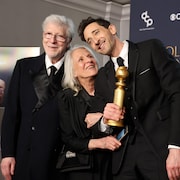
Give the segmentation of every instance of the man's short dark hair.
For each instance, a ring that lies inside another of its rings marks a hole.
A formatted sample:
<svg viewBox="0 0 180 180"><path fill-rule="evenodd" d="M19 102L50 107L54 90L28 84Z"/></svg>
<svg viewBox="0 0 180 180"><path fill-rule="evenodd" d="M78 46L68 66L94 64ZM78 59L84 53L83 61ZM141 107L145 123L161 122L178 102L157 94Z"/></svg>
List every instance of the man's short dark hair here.
<svg viewBox="0 0 180 180"><path fill-rule="evenodd" d="M79 25L78 30L79 37L80 37L82 41L85 41L84 34L84 29L90 24L94 22L95 22L101 26L105 26L103 27L108 28L110 24L110 22L102 18L99 18L95 19L91 17L86 18L88 19L83 19Z"/></svg>

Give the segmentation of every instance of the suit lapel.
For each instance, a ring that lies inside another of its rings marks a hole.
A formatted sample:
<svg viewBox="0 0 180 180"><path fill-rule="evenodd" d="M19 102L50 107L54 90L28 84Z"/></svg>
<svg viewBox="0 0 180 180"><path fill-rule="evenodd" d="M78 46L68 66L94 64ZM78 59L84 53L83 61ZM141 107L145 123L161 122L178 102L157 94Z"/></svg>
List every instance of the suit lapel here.
<svg viewBox="0 0 180 180"><path fill-rule="evenodd" d="M49 96L49 82L45 67L43 69L38 72L38 73L33 75L32 77L34 88L35 91L37 96L38 100L35 106L35 109L38 109L48 100Z"/></svg>
<svg viewBox="0 0 180 180"><path fill-rule="evenodd" d="M109 61L106 65L106 66L105 70L106 68L105 74L107 78L105 79L107 79L107 83L108 87L107 87L109 90L110 91L109 94L112 95L111 99L113 99L114 91L114 90L116 87L115 83L116 83L115 73L114 66L113 62L110 60Z"/></svg>
<svg viewBox="0 0 180 180"><path fill-rule="evenodd" d="M136 88L136 74L138 62L139 52L138 54L138 49L135 44L134 44L130 42L129 43L129 60L128 58L129 63L128 63L129 65L128 70L130 75L129 79L130 77L132 81L132 95L135 102L136 102L136 95L135 97L136 90L135 92Z"/></svg>
<svg viewBox="0 0 180 180"><path fill-rule="evenodd" d="M137 108L137 104L135 99L136 81L136 74L138 62L138 50L135 44L129 42L129 46L128 63L128 69L129 75L126 82L126 84L127 86L130 81L130 84L128 85L132 85L132 97L135 103L135 104ZM113 173L116 174L122 166L123 161L126 151L127 145L129 138L129 136L127 136L124 140L121 147L118 151L114 153L112 161L113 161ZM137 120L136 122L138 123Z"/></svg>
<svg viewBox="0 0 180 180"><path fill-rule="evenodd" d="M45 54L39 56L39 58L34 61L36 61L29 71L29 73L31 77L35 92L38 99L36 104L34 108L37 109L41 108L49 99L50 98L56 95L57 91L59 91L61 88L61 81L63 74L64 70L64 68L63 64L55 76L53 83L50 84L49 81L45 65Z"/></svg>
<svg viewBox="0 0 180 180"><path fill-rule="evenodd" d="M53 79L53 83L51 83L49 89L50 87L50 94L53 96L55 96L57 92L58 91L63 88L61 86L61 82L64 72L64 65L63 63L61 67L56 74Z"/></svg>
<svg viewBox="0 0 180 180"><path fill-rule="evenodd" d="M49 82L48 77L45 66L45 54L42 55L37 58L39 59L35 59L34 62L35 62L34 64L29 71L29 73L31 77L35 92L38 99L36 104L34 108L37 109L39 108L47 101L48 97L48 88Z"/></svg>

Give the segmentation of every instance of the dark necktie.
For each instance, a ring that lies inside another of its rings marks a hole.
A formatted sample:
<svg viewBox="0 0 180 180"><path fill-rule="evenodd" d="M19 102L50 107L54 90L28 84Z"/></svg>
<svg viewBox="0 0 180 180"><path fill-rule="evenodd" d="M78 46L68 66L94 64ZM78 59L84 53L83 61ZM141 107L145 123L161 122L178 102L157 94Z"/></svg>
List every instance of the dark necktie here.
<svg viewBox="0 0 180 180"><path fill-rule="evenodd" d="M53 80L53 78L57 69L56 68L55 66L50 66L50 68L51 72L50 70L49 81L52 82Z"/></svg>
<svg viewBox="0 0 180 180"><path fill-rule="evenodd" d="M117 60L118 65L120 66L124 66L124 60L120 57L118 57Z"/></svg>

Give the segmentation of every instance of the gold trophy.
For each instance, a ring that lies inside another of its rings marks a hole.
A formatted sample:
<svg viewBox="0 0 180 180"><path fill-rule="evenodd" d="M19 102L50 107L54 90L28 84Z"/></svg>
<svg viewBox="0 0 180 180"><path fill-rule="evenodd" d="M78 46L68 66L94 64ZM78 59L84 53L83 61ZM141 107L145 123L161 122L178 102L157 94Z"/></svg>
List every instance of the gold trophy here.
<svg viewBox="0 0 180 180"><path fill-rule="evenodd" d="M126 82L124 82L126 78L127 78L129 74L127 69L128 68L124 66L120 66L117 70L115 75L118 80L116 83L117 88L115 89L114 94L114 98L113 102L116 104L121 108L123 108L123 104L125 92L124 88L126 84L124 83ZM116 121L114 120L107 120L107 124L111 126L113 126L124 127L124 123L123 120Z"/></svg>

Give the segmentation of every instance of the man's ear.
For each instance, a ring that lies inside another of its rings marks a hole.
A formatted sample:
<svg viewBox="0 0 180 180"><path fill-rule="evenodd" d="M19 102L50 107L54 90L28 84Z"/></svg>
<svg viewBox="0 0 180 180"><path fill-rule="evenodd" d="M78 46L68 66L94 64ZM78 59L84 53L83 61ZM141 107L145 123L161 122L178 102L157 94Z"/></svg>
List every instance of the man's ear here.
<svg viewBox="0 0 180 180"><path fill-rule="evenodd" d="M116 26L112 24L110 24L108 28L110 32L114 35L117 33Z"/></svg>

